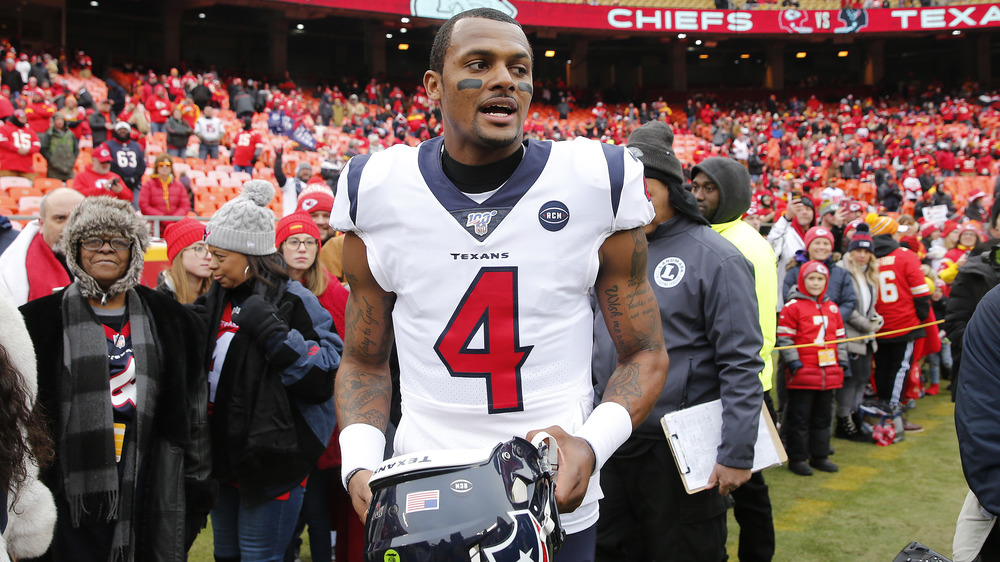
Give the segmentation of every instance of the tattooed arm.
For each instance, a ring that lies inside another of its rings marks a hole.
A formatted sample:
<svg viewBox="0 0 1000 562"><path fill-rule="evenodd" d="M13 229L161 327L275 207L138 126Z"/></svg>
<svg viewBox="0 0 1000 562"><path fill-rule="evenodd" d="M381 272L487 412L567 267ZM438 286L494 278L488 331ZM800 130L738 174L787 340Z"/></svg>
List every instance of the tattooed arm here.
<svg viewBox="0 0 1000 562"><path fill-rule="evenodd" d="M659 396L666 378L668 359L662 334L659 308L646 278L647 243L640 228L615 233L605 241L600 250L601 266L597 277L596 288L603 313L618 352L618 364L608 383L602 402L613 402L619 405L599 406L585 425L573 436L557 425L543 430L556 438L559 448L560 462L556 493L557 502L561 513L570 512L582 503L592 474L607 458L649 414ZM528 433L529 440L538 432Z"/></svg>
<svg viewBox="0 0 1000 562"><path fill-rule="evenodd" d="M345 347L335 386L335 400L339 426L343 432L360 437L364 447L365 434L373 435L371 427L384 434L390 409L391 387L389 360L393 340L391 314L396 295L383 290L374 279L367 261L367 250L363 241L354 233L346 233L343 252L344 275L351 289L346 308L345 323ZM371 496L368 482L372 473L365 468L355 473L348 482L348 489L355 509L363 521ZM352 439L345 439L342 432L341 444L345 470L351 470L358 462L348 462L358 443ZM357 431L347 431L353 423L359 426L350 429Z"/></svg>
<svg viewBox="0 0 1000 562"><path fill-rule="evenodd" d="M595 288L608 329L617 350L618 364L611 376L603 396L603 402L615 402L624 406L631 416L633 429L644 421L654 406L663 388L669 364L662 332L658 303L646 275L648 247L645 236L640 228L616 233L607 239L600 249L601 265Z"/></svg>

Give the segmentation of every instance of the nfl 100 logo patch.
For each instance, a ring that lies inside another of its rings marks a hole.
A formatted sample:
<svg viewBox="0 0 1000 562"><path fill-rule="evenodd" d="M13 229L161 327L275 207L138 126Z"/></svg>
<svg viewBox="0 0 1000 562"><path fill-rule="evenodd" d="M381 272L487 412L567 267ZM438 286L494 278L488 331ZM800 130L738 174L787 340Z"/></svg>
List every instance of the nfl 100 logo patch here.
<svg viewBox="0 0 1000 562"><path fill-rule="evenodd" d="M493 217L498 213L495 209L490 211L486 211L469 213L466 223L466 227L474 227L474 230L477 235L482 236L488 233L489 225Z"/></svg>

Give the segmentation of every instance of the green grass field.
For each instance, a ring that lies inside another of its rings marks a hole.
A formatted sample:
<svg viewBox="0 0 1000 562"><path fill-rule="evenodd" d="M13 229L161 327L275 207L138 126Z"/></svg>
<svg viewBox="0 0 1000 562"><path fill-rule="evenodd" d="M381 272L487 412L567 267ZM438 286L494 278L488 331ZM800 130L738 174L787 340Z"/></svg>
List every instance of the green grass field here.
<svg viewBox="0 0 1000 562"><path fill-rule="evenodd" d="M889 562L909 542L916 540L947 556L951 555L955 523L967 491L960 464L953 417L953 405L947 396L924 397L908 415L909 419L924 426L924 433L908 434L904 442L887 447L855 443L834 439L835 455L830 458L840 465L840 472L832 474L818 472L810 477L795 476L783 466L769 469L765 472L773 505L776 534L776 561L824 561L831 560ZM213 561L210 530L205 530L192 548L189 559L194 562ZM731 559L736 560L738 528L730 512L728 549ZM302 559L309 562L308 548L303 548Z"/></svg>

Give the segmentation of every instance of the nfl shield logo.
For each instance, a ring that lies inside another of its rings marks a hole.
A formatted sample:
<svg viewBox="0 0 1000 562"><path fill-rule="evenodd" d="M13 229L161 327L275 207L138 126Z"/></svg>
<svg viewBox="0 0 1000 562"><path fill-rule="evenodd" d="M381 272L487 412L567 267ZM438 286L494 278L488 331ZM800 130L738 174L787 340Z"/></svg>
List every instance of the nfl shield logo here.
<svg viewBox="0 0 1000 562"><path fill-rule="evenodd" d="M487 234L488 230L488 226L493 216L497 215L497 210L490 211L469 213L467 220L466 227L474 226L475 233L480 236Z"/></svg>

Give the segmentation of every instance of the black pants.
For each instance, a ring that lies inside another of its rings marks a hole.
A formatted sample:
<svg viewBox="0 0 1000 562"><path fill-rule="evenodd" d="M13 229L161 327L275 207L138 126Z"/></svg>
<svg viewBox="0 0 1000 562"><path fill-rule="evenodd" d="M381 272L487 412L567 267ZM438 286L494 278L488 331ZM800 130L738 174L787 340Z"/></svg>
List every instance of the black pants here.
<svg viewBox="0 0 1000 562"><path fill-rule="evenodd" d="M748 481L730 494L734 502L733 508L734 516L740 528L738 554L740 562L769 561L773 558L775 550L775 536L769 491L762 472L752 473ZM765 391L764 398L765 406L774 420L774 409L770 394Z"/></svg>
<svg viewBox="0 0 1000 562"><path fill-rule="evenodd" d="M790 461L804 461L810 458L825 458L829 456L831 431L833 390L813 390L789 388L787 405L782 430L785 436L787 452Z"/></svg>
<svg viewBox="0 0 1000 562"><path fill-rule="evenodd" d="M881 400L885 400L893 404L898 404L911 363L913 355L913 341L888 341L879 341L874 358L875 365L874 372L877 396Z"/></svg>
<svg viewBox="0 0 1000 562"><path fill-rule="evenodd" d="M601 481L604 497L601 501L597 538L597 562L667 561L711 562L725 560L727 498L719 495L717 489L706 490L692 495L686 494L675 462L666 442L657 440L643 453L629 457L613 456L601 469Z"/></svg>
<svg viewBox="0 0 1000 562"><path fill-rule="evenodd" d="M978 559L984 562L1000 560L1000 524L995 523L991 532L980 551Z"/></svg>
<svg viewBox="0 0 1000 562"><path fill-rule="evenodd" d="M554 558L554 562L595 562L595 556L596 524L582 531L567 535L563 543L561 548Z"/></svg>

